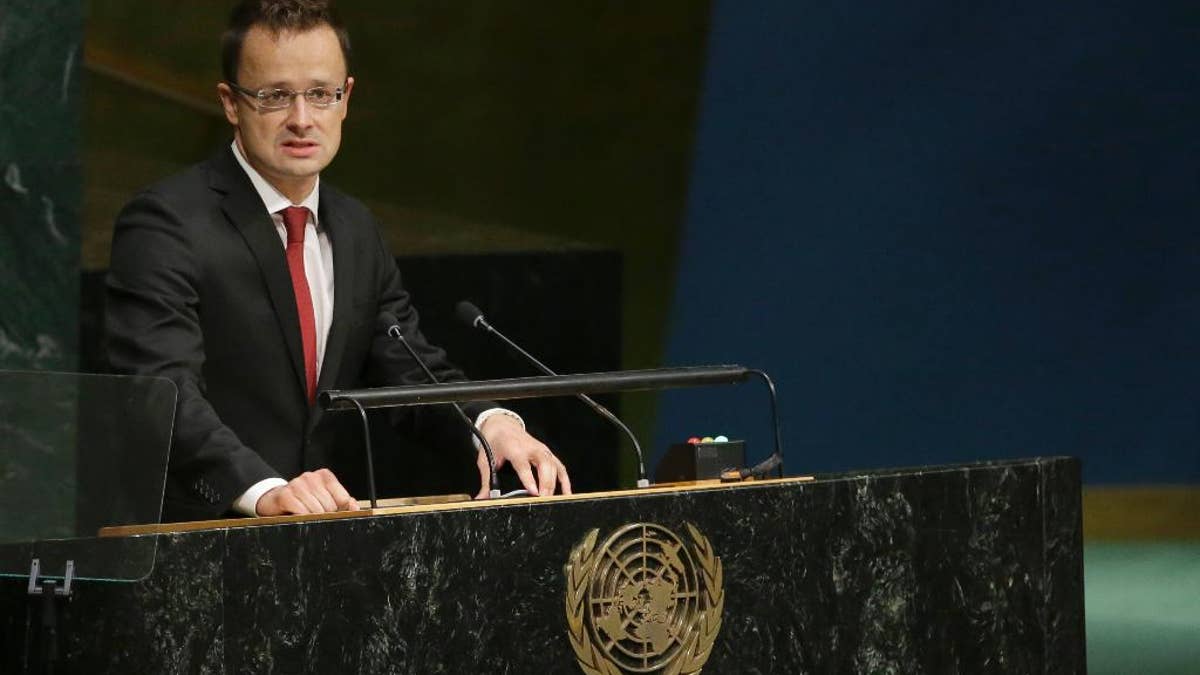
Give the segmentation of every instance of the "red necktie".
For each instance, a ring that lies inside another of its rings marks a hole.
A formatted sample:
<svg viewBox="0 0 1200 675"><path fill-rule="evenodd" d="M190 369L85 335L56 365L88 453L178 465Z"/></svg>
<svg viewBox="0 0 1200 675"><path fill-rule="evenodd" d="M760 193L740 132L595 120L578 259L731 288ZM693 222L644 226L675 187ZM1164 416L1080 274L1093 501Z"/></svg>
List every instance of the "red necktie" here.
<svg viewBox="0 0 1200 675"><path fill-rule="evenodd" d="M281 212L287 232L286 258L295 296L301 332L307 391L307 397L310 404L314 401L316 390L316 333L314 311L304 263L304 240L309 211L306 207L287 207Z"/></svg>

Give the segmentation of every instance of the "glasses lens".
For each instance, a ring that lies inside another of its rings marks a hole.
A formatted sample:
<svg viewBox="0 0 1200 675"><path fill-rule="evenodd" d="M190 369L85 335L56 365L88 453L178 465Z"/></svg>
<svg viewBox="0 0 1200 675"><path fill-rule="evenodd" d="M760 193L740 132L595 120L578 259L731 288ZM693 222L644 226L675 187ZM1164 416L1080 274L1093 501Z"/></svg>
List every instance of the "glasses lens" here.
<svg viewBox="0 0 1200 675"><path fill-rule="evenodd" d="M340 90L333 90L323 87L316 87L305 91L305 99L311 104L319 106L327 106L340 101Z"/></svg>
<svg viewBox="0 0 1200 675"><path fill-rule="evenodd" d="M291 91L283 89L264 89L257 92L257 99L262 107L268 109L279 109L288 107L294 95Z"/></svg>

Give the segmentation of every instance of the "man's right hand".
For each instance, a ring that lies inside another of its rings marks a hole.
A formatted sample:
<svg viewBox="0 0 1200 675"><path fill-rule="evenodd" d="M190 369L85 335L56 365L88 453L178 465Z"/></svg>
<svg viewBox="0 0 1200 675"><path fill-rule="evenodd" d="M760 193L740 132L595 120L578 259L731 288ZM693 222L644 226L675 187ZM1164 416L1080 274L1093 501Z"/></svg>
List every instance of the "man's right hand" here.
<svg viewBox="0 0 1200 675"><path fill-rule="evenodd" d="M303 473L282 486L275 487L262 495L257 502L256 511L258 516L272 516L290 514L306 514L359 509L358 503L340 483L332 472L327 469L320 469L316 471Z"/></svg>

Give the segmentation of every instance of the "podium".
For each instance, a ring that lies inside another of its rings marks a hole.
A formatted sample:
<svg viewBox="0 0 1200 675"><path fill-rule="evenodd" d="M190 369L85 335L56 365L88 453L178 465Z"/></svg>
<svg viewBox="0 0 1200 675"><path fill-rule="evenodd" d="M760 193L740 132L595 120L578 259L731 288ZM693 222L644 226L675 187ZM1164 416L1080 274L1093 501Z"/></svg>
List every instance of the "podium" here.
<svg viewBox="0 0 1200 675"><path fill-rule="evenodd" d="M1071 458L1038 458L964 465L885 470L731 484L705 483L552 498L398 506L353 514L150 526L114 530L71 549L76 573L71 601L58 605L57 626L58 673L695 673L1085 673L1079 464ZM24 655L38 645L42 600L28 596L26 579L0 578L0 673L22 673ZM95 579L88 566L121 553L140 561L125 579Z"/></svg>

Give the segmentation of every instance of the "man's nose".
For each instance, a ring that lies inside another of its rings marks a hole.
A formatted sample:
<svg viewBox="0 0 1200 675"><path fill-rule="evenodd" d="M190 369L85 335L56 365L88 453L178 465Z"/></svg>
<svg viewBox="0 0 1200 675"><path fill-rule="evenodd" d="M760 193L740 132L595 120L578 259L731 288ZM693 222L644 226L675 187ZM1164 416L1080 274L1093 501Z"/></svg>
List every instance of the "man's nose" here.
<svg viewBox="0 0 1200 675"><path fill-rule="evenodd" d="M307 128L312 126L312 116L313 110L302 93L294 97L288 110L288 123L289 127L298 128Z"/></svg>

